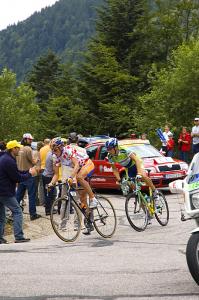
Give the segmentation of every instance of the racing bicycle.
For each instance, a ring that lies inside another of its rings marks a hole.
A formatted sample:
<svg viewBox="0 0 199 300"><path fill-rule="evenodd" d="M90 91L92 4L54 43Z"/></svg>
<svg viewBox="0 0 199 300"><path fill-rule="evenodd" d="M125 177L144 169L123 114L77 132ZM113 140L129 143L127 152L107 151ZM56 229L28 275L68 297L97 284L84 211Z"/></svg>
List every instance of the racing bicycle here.
<svg viewBox="0 0 199 300"><path fill-rule="evenodd" d="M140 232L145 230L148 224L150 224L152 219L155 217L159 224L163 226L167 226L169 219L169 210L167 201L165 197L162 192L158 191L158 199L156 200L153 199L151 189L149 189L149 195L141 190L144 184L141 180L141 176L137 175L135 178L131 178L123 179L121 189L126 192L125 210L127 218L129 223L136 231ZM133 185L133 191L130 190Z"/></svg>
<svg viewBox="0 0 199 300"><path fill-rule="evenodd" d="M95 229L98 233L100 235L105 238L109 238L112 237L116 229L116 225L117 223L115 210L110 200L103 196L95 194L96 199L98 200L98 204L96 208L86 208L82 207L77 195L78 190L83 188L75 188L74 186L70 186L67 181L66 183L61 183L61 185L66 185L66 195L62 197L55 199L52 205L50 218L52 227L55 233L59 238L65 242L71 242L75 241L78 237L82 229L86 230L87 234L89 234Z"/></svg>

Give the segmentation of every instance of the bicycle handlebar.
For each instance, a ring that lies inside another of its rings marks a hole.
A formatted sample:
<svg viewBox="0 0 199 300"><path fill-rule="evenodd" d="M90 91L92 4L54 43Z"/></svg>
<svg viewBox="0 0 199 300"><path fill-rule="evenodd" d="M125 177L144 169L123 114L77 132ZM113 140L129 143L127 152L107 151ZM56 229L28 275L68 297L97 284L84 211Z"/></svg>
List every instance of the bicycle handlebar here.
<svg viewBox="0 0 199 300"><path fill-rule="evenodd" d="M65 181L65 182L56 183L55 185L51 186L50 187L47 183L45 186L46 189L49 190L54 187L60 186L61 184L61 186L65 185L69 188L71 189L72 188L74 190L81 190L85 189L81 187L77 187L76 185L72 184L74 185L71 185L67 182L69 181Z"/></svg>

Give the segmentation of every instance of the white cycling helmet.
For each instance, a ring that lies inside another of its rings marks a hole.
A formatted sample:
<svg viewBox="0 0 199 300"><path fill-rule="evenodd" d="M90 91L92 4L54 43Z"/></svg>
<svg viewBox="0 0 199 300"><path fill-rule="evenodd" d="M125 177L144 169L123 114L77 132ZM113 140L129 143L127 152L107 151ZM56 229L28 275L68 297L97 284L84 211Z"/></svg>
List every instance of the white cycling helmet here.
<svg viewBox="0 0 199 300"><path fill-rule="evenodd" d="M23 138L26 139L34 140L32 139L34 139L32 135L29 133L25 133L24 135L23 133Z"/></svg>

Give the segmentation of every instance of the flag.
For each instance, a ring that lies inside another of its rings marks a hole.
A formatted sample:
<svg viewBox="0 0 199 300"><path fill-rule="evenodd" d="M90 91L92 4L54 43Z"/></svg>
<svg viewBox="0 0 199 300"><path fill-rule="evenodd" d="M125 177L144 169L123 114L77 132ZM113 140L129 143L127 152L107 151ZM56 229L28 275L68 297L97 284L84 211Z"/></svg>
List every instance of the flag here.
<svg viewBox="0 0 199 300"><path fill-rule="evenodd" d="M161 129L159 127L156 131L156 132L158 136L162 142L166 143L166 140Z"/></svg>

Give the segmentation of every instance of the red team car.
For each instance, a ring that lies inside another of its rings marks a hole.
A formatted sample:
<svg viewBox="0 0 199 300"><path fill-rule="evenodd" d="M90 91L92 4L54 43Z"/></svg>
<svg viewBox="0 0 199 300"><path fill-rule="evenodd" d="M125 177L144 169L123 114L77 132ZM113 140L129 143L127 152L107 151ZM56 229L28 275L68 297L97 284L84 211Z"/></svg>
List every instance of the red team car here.
<svg viewBox="0 0 199 300"><path fill-rule="evenodd" d="M177 179L181 179L185 177L188 169L188 165L184 162L179 160L168 157L163 156L156 148L152 146L148 140L134 139L127 139L119 141L119 143L122 147L130 149L133 152L139 155L139 157L143 159L144 166L148 173L154 184L158 188L167 188L170 182ZM89 156L93 161L95 165L95 170L93 175L91 179L91 186L96 188L103 189L120 189L120 186L116 182L115 176L113 175L112 168L110 164L107 159L107 151L105 145L105 140L101 140L97 141L94 141L86 146L86 149ZM125 169L120 164L116 164L120 174L121 178L125 175Z"/></svg>

